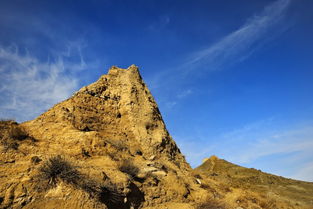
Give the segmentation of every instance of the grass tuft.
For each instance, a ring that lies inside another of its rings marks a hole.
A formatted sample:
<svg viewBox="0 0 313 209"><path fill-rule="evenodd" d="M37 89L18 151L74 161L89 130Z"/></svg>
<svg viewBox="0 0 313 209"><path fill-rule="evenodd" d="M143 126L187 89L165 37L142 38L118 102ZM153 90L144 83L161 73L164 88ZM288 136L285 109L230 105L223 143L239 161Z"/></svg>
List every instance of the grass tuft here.
<svg viewBox="0 0 313 209"><path fill-rule="evenodd" d="M116 187L116 185L110 182L104 182L100 183L82 174L68 161L62 156L58 155L50 158L39 168L39 174L37 177L38 184L37 189L40 191L44 191L51 188L55 187L60 181L62 181L86 192L93 198L97 199L99 202L103 203L108 206L114 206L124 204L123 202L124 196L119 193ZM111 208L120 208L118 207L108 207Z"/></svg>
<svg viewBox="0 0 313 209"><path fill-rule="evenodd" d="M2 145L4 153L10 150L18 150L18 149L20 142L27 138L32 138L28 136L28 135L18 124L18 123L13 120L8 120L0 119L0 145Z"/></svg>
<svg viewBox="0 0 313 209"><path fill-rule="evenodd" d="M76 170L77 169L62 157L59 155L51 158L47 161L39 168L40 174L39 176L41 180L46 181L51 186L55 186L58 181L61 180L65 182L70 184L77 185L81 177L80 173Z"/></svg>
<svg viewBox="0 0 313 209"><path fill-rule="evenodd" d="M124 173L128 174L132 179L136 178L139 172L139 168L133 164L133 162L129 160L124 160L124 162L123 160L119 166L119 170L123 172Z"/></svg>

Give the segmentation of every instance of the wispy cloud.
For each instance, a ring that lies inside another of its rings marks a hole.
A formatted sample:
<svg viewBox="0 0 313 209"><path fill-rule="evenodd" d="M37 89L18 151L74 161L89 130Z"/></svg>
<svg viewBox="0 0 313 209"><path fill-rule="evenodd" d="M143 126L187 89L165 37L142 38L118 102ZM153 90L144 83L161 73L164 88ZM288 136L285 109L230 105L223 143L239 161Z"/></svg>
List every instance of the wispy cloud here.
<svg viewBox="0 0 313 209"><path fill-rule="evenodd" d="M222 138L225 143L229 144L228 151L224 153L227 157L229 154L231 158L238 163L250 163L260 158L267 156L278 154L285 154L297 152L302 153L309 153L313 148L313 124L302 127L287 130L280 128L277 130L274 129L267 124L262 123L260 126L256 126L250 129L244 128L229 134L223 134ZM237 145L236 144L241 146L239 150ZM313 161L313 154L312 156L311 156Z"/></svg>
<svg viewBox="0 0 313 209"><path fill-rule="evenodd" d="M190 89L188 89L183 91L177 95L177 98L182 99L188 96L194 92Z"/></svg>
<svg viewBox="0 0 313 209"><path fill-rule="evenodd" d="M313 181L311 173L312 169L313 156L312 152L313 148L313 124L311 123L304 125L295 126L291 128L285 128L275 127L274 123L268 122L270 123L259 123L259 126L253 126L250 128L243 128L237 131L222 136L223 145L227 145L227 150L220 152L225 158L230 159L237 163L242 164L251 165L261 161L265 165L269 172L272 172L289 177L310 181ZM274 166L275 163L279 163L279 166ZM230 139L224 137L234 137ZM275 168L275 170L271 171L271 169Z"/></svg>
<svg viewBox="0 0 313 209"><path fill-rule="evenodd" d="M289 177L301 180L304 180L308 181L313 182L313 175L312 177L313 169L313 162L309 162L311 163L307 163L303 164L302 168L293 175Z"/></svg>
<svg viewBox="0 0 313 209"><path fill-rule="evenodd" d="M60 56L51 57L44 61L33 55L26 50L20 52L18 47L13 45L14 46L8 48L0 47L0 75L1 79L0 88L0 116L3 117L15 118L20 121L28 120L33 118L45 110L49 108L54 104L63 100L70 96L78 87L78 78L74 76L77 72L86 68L86 64L82 55L80 47L76 48L69 45L66 53L58 53ZM76 52L76 58L72 60L73 50Z"/></svg>
<svg viewBox="0 0 313 209"><path fill-rule="evenodd" d="M247 59L255 52L271 40L275 39L279 35L285 31L290 25L284 21L288 8L291 3L291 0L277 0L267 6L260 13L248 18L244 24L236 30L222 37L216 42L203 49L200 49L189 54L181 62L182 64L166 68L162 71L158 71L148 82L150 84L150 88L157 93L160 91L164 95L162 87L175 84L176 89L180 89L194 81L208 72L224 70L234 65Z"/></svg>
<svg viewBox="0 0 313 209"><path fill-rule="evenodd" d="M247 59L260 45L264 43L267 38L264 36L272 36L274 31L284 30L284 27L275 28L282 20L287 10L290 0L278 0L267 6L262 13L254 16L246 21L246 23L238 29L224 37L214 44L205 49L193 53L185 64L184 63L185 72L191 71L200 66L204 66L206 67L201 69L211 70L221 70L223 66L233 64Z"/></svg>
<svg viewBox="0 0 313 209"><path fill-rule="evenodd" d="M193 90L189 89L185 89L187 90L184 90L177 94L177 95L172 97L171 100L165 102L166 107L169 109L171 109L176 106L179 102L183 100L192 94L193 94Z"/></svg>
<svg viewBox="0 0 313 209"><path fill-rule="evenodd" d="M198 136L196 141L202 140L200 144L192 144L192 139L186 140L177 136L178 143L181 145L182 149L187 155L187 159L192 160L191 164L195 166L200 164L202 159L214 154L234 163L251 167L255 167L259 169L258 164L267 166L263 167L267 172L303 180L313 181L312 174L313 164L313 122L309 121L297 125L291 124L279 125L279 122L273 118L270 118L249 124L232 131L224 133L219 136L215 137L214 142L208 137Z"/></svg>

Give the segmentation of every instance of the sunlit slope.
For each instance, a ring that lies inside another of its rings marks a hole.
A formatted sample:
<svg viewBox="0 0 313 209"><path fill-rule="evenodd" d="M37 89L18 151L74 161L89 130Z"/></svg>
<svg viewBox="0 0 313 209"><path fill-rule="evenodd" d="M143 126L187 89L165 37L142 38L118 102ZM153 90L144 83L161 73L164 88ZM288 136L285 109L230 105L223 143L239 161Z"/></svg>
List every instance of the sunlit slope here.
<svg viewBox="0 0 313 209"><path fill-rule="evenodd" d="M217 158L216 156L212 156L204 161L205 162L194 170L200 173L207 178L212 179L216 181L221 182L232 188L239 188L245 191L249 190L260 194L266 197L279 201L287 202L291 205L308 208L313 208L313 183L295 180L282 177L262 172L261 170L257 170L252 168L247 168L237 165L233 164L222 159Z"/></svg>

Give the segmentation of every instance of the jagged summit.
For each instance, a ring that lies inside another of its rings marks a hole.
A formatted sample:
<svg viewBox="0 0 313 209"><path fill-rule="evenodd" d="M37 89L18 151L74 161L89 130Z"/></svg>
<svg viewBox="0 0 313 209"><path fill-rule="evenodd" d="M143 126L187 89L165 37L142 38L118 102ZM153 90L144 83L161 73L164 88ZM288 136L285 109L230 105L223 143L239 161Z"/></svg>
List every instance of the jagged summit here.
<svg viewBox="0 0 313 209"><path fill-rule="evenodd" d="M140 149L144 156L153 155L157 157L166 156L175 161L177 157L179 162L183 162L183 166L188 167L181 155L179 150L167 131L158 107L152 95L141 77L138 69L135 65L131 65L128 69L122 69L114 66L110 68L108 74L102 76L95 82L82 88L67 100L56 105L48 111L36 119L24 124L31 130L35 130L34 135L40 135L39 138L45 137L46 129L56 129L54 136L59 135L60 139L67 135L59 129L66 129L66 132L70 131L92 135L99 134L103 137L107 137L111 139L122 141L127 144L129 142L130 149Z"/></svg>

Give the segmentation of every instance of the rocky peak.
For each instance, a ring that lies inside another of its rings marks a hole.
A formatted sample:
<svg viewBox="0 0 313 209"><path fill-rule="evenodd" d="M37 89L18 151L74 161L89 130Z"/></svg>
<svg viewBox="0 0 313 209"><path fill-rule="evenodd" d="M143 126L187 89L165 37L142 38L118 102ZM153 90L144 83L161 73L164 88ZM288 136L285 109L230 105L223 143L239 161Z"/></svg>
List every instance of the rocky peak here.
<svg viewBox="0 0 313 209"><path fill-rule="evenodd" d="M141 152L145 158L163 158L174 162L181 165L182 168L189 170L190 168L173 140L166 129L165 125L157 105L154 99L146 85L142 79L137 66L132 65L126 69L119 68L114 66L109 69L108 74L103 75L95 82L87 86L83 87L67 100L56 105L48 111L36 119L24 124L28 127L35 130L34 133L39 138L47 138L49 134L44 133L44 130L59 130L48 137L60 140L63 138L63 143L68 141L71 145L73 140L64 139L69 130L85 137L84 144L89 137L93 141L97 138L104 138L117 141L124 144L130 149L131 153Z"/></svg>
<svg viewBox="0 0 313 209"><path fill-rule="evenodd" d="M10 150L0 157L0 161L15 162L12 166L8 164L1 168L6 175L5 177L0 177L0 199L5 207L18 207L22 204L27 204L29 208L41 208L48 205L55 209L61 202L74 208L137 208L154 206L171 204L175 202L180 205L184 202L199 199L196 191L198 186L190 175L191 169L172 138L167 131L158 107L153 97L140 75L138 67L132 65L126 69L111 67L107 74L103 75L95 82L82 88L76 92L68 99L57 104L34 120L18 125L29 137L23 141L18 142L18 149ZM73 172L75 181L64 179L67 175L54 179L56 188L38 192L35 188L38 183L42 183L37 178L41 171L42 166L47 166L56 161L64 165ZM107 191L112 195L118 194L116 202L110 202L110 196L105 196ZM24 188L28 195L21 194L17 188ZM23 179L13 178L10 172L23 177ZM20 199L13 199L21 195L25 195ZM91 199L90 194L97 197ZM190 190L194 191L192 196ZM9 196L14 193L14 197ZM71 193L76 195L67 195Z"/></svg>

